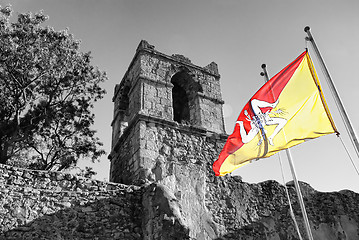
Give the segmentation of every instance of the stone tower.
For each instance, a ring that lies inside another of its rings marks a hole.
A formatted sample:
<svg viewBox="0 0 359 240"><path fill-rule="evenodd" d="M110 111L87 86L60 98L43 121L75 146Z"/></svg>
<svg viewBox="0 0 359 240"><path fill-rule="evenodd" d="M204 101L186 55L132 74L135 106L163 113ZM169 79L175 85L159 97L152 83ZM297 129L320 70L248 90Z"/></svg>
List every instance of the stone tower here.
<svg viewBox="0 0 359 240"><path fill-rule="evenodd" d="M110 181L129 184L139 184L145 181L157 181L163 179L166 174L173 173L173 166L168 165L168 162L200 161L197 156L191 156L189 149L183 149L179 147L174 147L174 141L183 142L183 137L180 133L196 136L225 136L224 123L222 109L223 101L221 95L218 69L217 64L213 62L205 67L200 67L192 64L190 60L182 55L175 54L170 56L160 52L147 42L142 40L139 45L132 61L120 84L116 85L113 99L114 105L114 115L112 125L112 150L109 156L111 162ZM195 147L196 143L191 138L191 146Z"/></svg>
<svg viewBox="0 0 359 240"><path fill-rule="evenodd" d="M169 56L159 52L146 42L142 40L122 81L115 89L112 151L109 157L111 161L111 181L141 185L137 186L102 182L73 176L65 173L22 169L0 165L0 202L6 204L0 204L0 239L38 239L41 235L50 238L66 237L110 239L181 240L299 239L292 217L285 188L274 180L255 184L245 183L237 176L215 177L211 167L222 148L227 137L224 133L221 96L219 86L219 76L216 64L212 63L203 68L194 65L186 58L180 55ZM317 192L306 183L301 183L302 190L314 239L322 240L341 239L358 239L359 227L359 194L346 190L330 193ZM288 192L300 232L304 235L304 224L293 185L288 183Z"/></svg>

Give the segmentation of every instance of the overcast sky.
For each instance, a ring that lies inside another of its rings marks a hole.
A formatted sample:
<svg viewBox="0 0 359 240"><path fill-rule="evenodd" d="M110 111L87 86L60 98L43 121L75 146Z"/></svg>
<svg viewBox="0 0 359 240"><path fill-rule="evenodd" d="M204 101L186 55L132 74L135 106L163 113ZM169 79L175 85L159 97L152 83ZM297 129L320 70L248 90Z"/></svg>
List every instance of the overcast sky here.
<svg viewBox="0 0 359 240"><path fill-rule="evenodd" d="M69 28L69 32L82 41L81 51L92 51L93 64L107 72L109 79L103 86L108 92L107 96L95 106L95 128L108 153L110 152L111 134L111 124L113 113L112 99L114 85L120 82L134 55L137 46L142 39L146 40L160 51L169 55L175 53L186 55L195 65L204 66L213 61L218 64L221 77L221 85L225 114L226 132L231 134L240 111L252 95L260 88L264 81L260 74L262 62L267 64L269 75L273 76L298 56L308 46L325 93L332 115L346 145L355 163L359 168L359 160L354 151L315 57L310 44L306 45L304 27L309 26L330 72L355 129L359 128L358 94L359 84L358 70L359 60L359 1L309 0L296 1L292 0L180 0L52 0L0 0L0 5L12 4L15 17L18 12L35 12L42 10L50 17L47 24L58 30ZM337 191L343 189L349 189L359 192L359 179L339 138L334 135L329 135L301 144L291 149L299 180L307 182L316 189L322 191ZM275 179L282 183L280 167L277 155L245 166L236 171L246 182L257 182L269 179ZM106 155L99 164L94 165L98 180L108 179L109 163ZM292 179L286 161L285 154L280 154L285 164L285 177L287 182Z"/></svg>

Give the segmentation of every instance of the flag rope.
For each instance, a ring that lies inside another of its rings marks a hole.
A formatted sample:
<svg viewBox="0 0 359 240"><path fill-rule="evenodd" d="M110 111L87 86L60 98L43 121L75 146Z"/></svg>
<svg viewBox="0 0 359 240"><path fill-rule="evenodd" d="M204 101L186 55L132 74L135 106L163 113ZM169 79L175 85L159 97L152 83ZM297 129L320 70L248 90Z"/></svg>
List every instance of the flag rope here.
<svg viewBox="0 0 359 240"><path fill-rule="evenodd" d="M352 164L358 175L359 177L359 173L358 169L355 164L352 157L351 156L346 146L343 141L343 140L340 135L338 136L348 156Z"/></svg>
<svg viewBox="0 0 359 240"><path fill-rule="evenodd" d="M309 54L308 50L307 49L308 59L308 65L314 81L316 86L317 86L320 97L324 108L328 118L331 123L332 126L334 131L335 131L336 135L340 135L336 127L333 119L331 115L322 90L320 85L319 80L316 73L315 72L313 63ZM323 68L320 69L323 71Z"/></svg>
<svg viewBox="0 0 359 240"><path fill-rule="evenodd" d="M300 232L299 227L294 214L294 210L293 210L288 189L286 185L285 179L283 166L282 161L280 155L280 153L278 153L278 157L281 169L281 171L282 179L285 190L289 205L290 214L293 221L300 240L303 240Z"/></svg>
<svg viewBox="0 0 359 240"><path fill-rule="evenodd" d="M324 75L335 102L336 105L338 109L347 131L350 137L350 139L355 149L355 151L358 157L359 157L359 141L357 137L356 133L350 121L343 104L329 73L322 57L310 31L310 27L308 25L304 30L307 34L309 36L305 38L305 39L311 42L312 49L313 49L317 56L318 61L322 71Z"/></svg>
<svg viewBox="0 0 359 240"><path fill-rule="evenodd" d="M341 136L337 130L337 135L339 138L350 160L357 174L359 175L359 171L354 162L354 161L349 152L341 137ZM347 122L344 115L340 110L339 112L342 120L345 124L344 125L348 134L349 132L349 136L351 131L351 130L347 123ZM337 98L333 98L336 105L339 110L340 108L340 103ZM323 67L320 63L319 65L321 70L324 75L325 75L326 71L325 73L324 65ZM332 90L332 95L334 95L333 91L330 87L331 92ZM356 142L351 138L350 138L352 142L354 142ZM355 148L356 151L356 152L359 151ZM355 147L355 143L354 144L353 143L354 147Z"/></svg>

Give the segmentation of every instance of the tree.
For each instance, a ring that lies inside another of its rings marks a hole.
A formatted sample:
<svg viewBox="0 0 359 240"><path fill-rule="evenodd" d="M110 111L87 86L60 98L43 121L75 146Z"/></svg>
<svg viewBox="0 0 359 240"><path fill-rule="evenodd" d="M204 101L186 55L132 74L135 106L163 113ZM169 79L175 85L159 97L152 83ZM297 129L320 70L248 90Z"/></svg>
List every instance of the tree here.
<svg viewBox="0 0 359 240"><path fill-rule="evenodd" d="M16 22L10 22L12 9L8 6L0 7L0 163L45 170L61 170L73 168L79 159L83 158L95 161L105 152L101 149L102 144L95 135L95 131L91 129L94 119L94 115L91 111L95 102L103 97L105 90L101 88L99 84L107 79L106 74L92 65L90 53L84 53L79 50L80 44L67 30L56 32L53 28L41 26L48 18L41 12L34 14L29 13L19 14Z"/></svg>

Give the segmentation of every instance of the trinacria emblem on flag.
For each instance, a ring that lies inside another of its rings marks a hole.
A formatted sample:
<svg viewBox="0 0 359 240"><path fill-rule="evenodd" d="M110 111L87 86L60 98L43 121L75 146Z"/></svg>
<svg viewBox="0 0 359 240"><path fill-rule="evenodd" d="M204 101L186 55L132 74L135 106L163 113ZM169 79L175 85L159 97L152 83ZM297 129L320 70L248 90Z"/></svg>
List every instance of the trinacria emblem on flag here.
<svg viewBox="0 0 359 240"><path fill-rule="evenodd" d="M228 137L227 141L218 158L213 165L213 170L217 176L222 176L249 162L250 160L268 157L284 149L289 148L305 141L306 140L333 133L337 131L327 106L315 71L307 50L272 78L256 92L244 107L237 119L233 133Z"/></svg>

